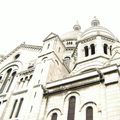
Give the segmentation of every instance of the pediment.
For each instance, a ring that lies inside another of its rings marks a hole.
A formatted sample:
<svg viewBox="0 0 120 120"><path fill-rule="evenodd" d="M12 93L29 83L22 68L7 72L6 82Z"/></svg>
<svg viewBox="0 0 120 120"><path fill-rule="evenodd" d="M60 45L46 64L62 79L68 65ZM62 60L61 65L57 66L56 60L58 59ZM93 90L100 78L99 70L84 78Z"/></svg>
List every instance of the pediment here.
<svg viewBox="0 0 120 120"><path fill-rule="evenodd" d="M53 38L57 36L59 36L54 33L50 33L44 40L45 41Z"/></svg>

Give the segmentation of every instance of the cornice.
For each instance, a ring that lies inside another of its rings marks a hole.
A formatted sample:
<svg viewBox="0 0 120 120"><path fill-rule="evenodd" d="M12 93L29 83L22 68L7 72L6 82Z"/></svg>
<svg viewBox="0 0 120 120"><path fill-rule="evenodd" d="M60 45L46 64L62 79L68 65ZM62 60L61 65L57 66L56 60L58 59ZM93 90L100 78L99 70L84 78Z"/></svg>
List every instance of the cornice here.
<svg viewBox="0 0 120 120"><path fill-rule="evenodd" d="M107 82L105 78L105 77L107 74L111 74L115 73L119 74L119 70L118 66L114 65L111 66L110 66L100 69L96 69L96 70L89 73L85 73L73 76L67 78L52 82L48 83L47 84L45 88L48 91L43 94L45 95L49 95L57 93L60 93L68 90L71 89L83 88L87 86L91 86L96 84L100 84L101 83L106 86L113 84L117 84L118 82L118 80L115 80Z"/></svg>
<svg viewBox="0 0 120 120"><path fill-rule="evenodd" d="M100 36L101 38L101 39L109 41L115 43L113 42L117 41L109 37L104 35L105 36L98 34L100 35L93 35L95 36L92 35L84 39L82 39L79 41L78 42L78 43L82 43L82 44L96 39L97 36Z"/></svg>
<svg viewBox="0 0 120 120"><path fill-rule="evenodd" d="M21 43L20 48L25 48L35 50L39 50L37 51L42 50L42 46L30 45L26 44L22 44Z"/></svg>
<svg viewBox="0 0 120 120"><path fill-rule="evenodd" d="M77 82L85 80L85 81L91 78L94 79L92 78L100 77L100 73L102 73L104 75L111 74L109 73L119 72L119 70L120 66L115 65L117 64L112 64L114 65L107 66L103 68L99 69L94 69L93 71L86 73L82 73L75 75L67 77L66 78L57 80L53 82L47 83L47 88L51 88L67 84L75 82Z"/></svg>
<svg viewBox="0 0 120 120"><path fill-rule="evenodd" d="M2 59L0 60L0 64L1 63L14 53L22 46L20 45L17 47L7 55Z"/></svg>
<svg viewBox="0 0 120 120"><path fill-rule="evenodd" d="M36 68L32 67L32 68L19 72L18 75L22 76L20 75L26 75L31 73L35 71L33 70Z"/></svg>
<svg viewBox="0 0 120 120"><path fill-rule="evenodd" d="M29 49L33 50L40 51L42 50L42 46L29 45L24 43L23 43L18 46L12 51L7 55L4 57L2 57L4 58L0 60L0 64L10 56L21 48Z"/></svg>

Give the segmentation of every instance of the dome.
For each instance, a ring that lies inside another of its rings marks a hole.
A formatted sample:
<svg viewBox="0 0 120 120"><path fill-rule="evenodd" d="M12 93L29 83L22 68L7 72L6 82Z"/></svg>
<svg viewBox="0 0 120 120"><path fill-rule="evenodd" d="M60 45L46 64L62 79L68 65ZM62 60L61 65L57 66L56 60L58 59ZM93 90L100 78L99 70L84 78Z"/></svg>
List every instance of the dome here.
<svg viewBox="0 0 120 120"><path fill-rule="evenodd" d="M95 16L91 23L91 27L84 31L81 36L81 39L85 39L89 37L99 35L108 37L112 39L115 39L115 37L112 32L107 29L107 28L100 26L100 22Z"/></svg>
<svg viewBox="0 0 120 120"><path fill-rule="evenodd" d="M81 33L80 31L71 31L66 33L60 37L62 41L69 40L77 40L78 36L82 34Z"/></svg>
<svg viewBox="0 0 120 120"><path fill-rule="evenodd" d="M78 36L82 35L81 34L80 28L81 30L81 28L79 24L78 25L78 21L73 27L74 30L66 33L64 34L60 37L62 41L69 40L77 40Z"/></svg>

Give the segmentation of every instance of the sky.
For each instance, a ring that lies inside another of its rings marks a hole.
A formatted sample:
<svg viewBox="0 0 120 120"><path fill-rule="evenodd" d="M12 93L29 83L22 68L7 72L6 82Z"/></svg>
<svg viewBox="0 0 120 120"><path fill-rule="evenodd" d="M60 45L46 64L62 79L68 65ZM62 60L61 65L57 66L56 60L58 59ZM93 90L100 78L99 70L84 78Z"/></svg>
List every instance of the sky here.
<svg viewBox="0 0 120 120"><path fill-rule="evenodd" d="M103 26L107 28L120 40L120 6L120 1L118 0L0 0L0 54L6 55L19 45L24 42L27 44L38 45L42 46L42 41L52 32L53 32L59 35L59 36L65 33L73 30L73 26L78 20L81 27L82 32L86 29L90 27L92 18L96 16L100 21L101 26Z"/></svg>

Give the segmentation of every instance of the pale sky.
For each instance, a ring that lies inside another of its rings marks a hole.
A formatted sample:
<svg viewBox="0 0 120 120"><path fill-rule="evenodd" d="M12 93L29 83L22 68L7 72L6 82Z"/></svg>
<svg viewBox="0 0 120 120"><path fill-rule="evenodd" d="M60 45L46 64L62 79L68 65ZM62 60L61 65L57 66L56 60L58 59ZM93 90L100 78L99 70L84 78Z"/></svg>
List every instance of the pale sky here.
<svg viewBox="0 0 120 120"><path fill-rule="evenodd" d="M50 33L53 32L59 35L61 35L67 32L72 30L73 26L76 22L78 19L80 26L81 24L81 31L83 31L89 27L90 27L91 21L94 16L96 16L100 20L101 26L108 28L120 41L120 0L0 0L0 54L7 54L16 47L23 42L26 42L26 44L41 45L41 41Z"/></svg>

